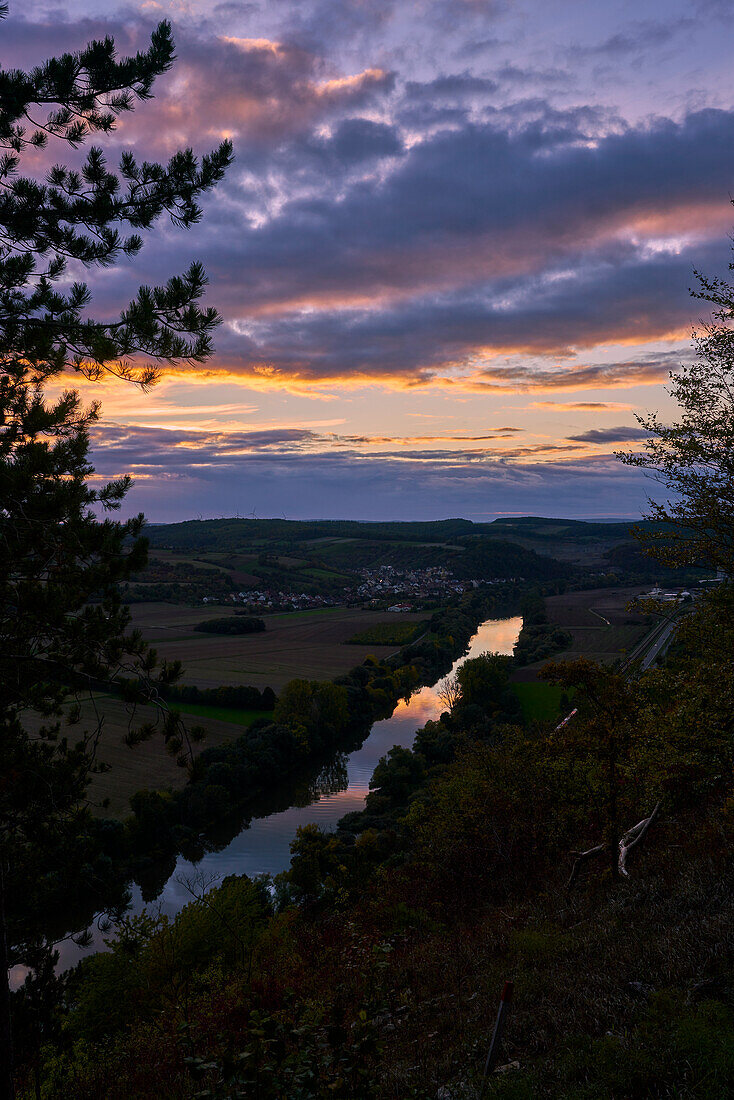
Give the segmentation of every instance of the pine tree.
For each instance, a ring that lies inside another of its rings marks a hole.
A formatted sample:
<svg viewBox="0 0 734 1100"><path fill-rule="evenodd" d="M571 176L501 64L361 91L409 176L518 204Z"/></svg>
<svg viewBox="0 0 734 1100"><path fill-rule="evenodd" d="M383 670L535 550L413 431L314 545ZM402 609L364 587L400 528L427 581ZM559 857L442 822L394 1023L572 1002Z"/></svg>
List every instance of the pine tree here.
<svg viewBox="0 0 734 1100"><path fill-rule="evenodd" d="M221 179L233 156L229 141L199 160L189 148L176 153L166 165L141 161L126 151L113 171L100 147L91 146L80 168L53 164L43 177L21 174L24 158L36 160L53 141L74 149L114 129L118 117L151 96L155 79L172 67L174 50L170 24L163 22L153 32L149 50L119 59L113 38L91 42L77 53L54 57L28 72L0 69L0 717L0 1100L13 1096L12 1045L8 968L32 951L38 954L39 926L33 904L42 900L44 880L88 840L90 821L84 798L94 768L101 724L81 722L80 696L100 685L132 677L145 698L156 699L156 684L176 678L178 667L157 667L155 655L129 626L129 613L120 600L118 585L145 562L142 515L123 523L98 516L118 509L131 483L126 476L98 489L90 484L89 431L100 415L97 403L86 409L72 388L51 400L45 386L66 372L96 381L109 372L144 388L154 384L163 365L179 361L202 362L211 354L217 312L200 304L207 278L198 262L160 287L142 287L113 322L93 318L88 284L68 281L68 269L106 267L141 250L143 232L166 214L177 227L189 228L201 218L200 197ZM191 747L176 715L161 711L163 736L184 762ZM152 734L152 727L131 725L130 744ZM25 920L18 920L22 889Z"/></svg>

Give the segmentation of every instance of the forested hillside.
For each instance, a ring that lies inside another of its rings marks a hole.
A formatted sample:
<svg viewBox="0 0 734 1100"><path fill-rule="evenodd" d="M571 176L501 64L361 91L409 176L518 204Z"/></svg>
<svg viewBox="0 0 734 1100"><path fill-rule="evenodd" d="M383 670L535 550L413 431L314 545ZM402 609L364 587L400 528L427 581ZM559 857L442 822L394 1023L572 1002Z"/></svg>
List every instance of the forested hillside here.
<svg viewBox="0 0 734 1100"><path fill-rule="evenodd" d="M515 995L502 1058L512 1068L493 1079L486 1095L508 1097L724 1096L734 1084L733 878L727 852L734 836L731 806L734 597L727 587L702 602L681 626L676 649L665 667L636 680L585 661L547 667L545 676L573 695L578 713L566 727L522 726L508 680L510 659L486 657L465 663L451 707L419 733L413 751L394 749L376 770L365 811L345 819L335 835L305 827L293 843L293 864L271 894L263 883L233 877L191 903L175 921L148 917L124 922L111 953L94 956L66 979L42 1055L44 1078L56 1082L48 1095L121 1098L133 1096L382 1097L478 1096L497 998L505 980L515 981ZM652 816L649 830L636 848L631 827Z"/></svg>
<svg viewBox="0 0 734 1100"><path fill-rule="evenodd" d="M687 582L706 573L695 565L676 570L642 556L632 538L632 524L601 524L528 517L485 524L454 520L419 523L374 523L240 519L200 520L147 527L152 556L146 572L136 576L125 594L136 601L163 599L194 602L207 595L224 600L241 589L319 594L340 602L354 600L365 575L391 569L402 576L410 572L441 568L458 582L513 579L541 583L556 580L576 585L605 578L604 584L658 581L665 583ZM642 523L642 531L656 526Z"/></svg>

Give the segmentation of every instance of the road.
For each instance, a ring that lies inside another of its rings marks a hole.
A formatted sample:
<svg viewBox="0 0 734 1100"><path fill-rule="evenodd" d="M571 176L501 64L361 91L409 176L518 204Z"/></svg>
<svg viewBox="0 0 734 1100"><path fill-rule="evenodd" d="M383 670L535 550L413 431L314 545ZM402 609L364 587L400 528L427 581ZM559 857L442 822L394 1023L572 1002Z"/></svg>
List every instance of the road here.
<svg viewBox="0 0 734 1100"><path fill-rule="evenodd" d="M679 614L674 612L669 618L658 624L650 631L634 649L620 669L628 680L632 678L632 669L636 661L640 660L639 672L645 672L664 652L681 622ZM575 708L555 729L560 730L576 712Z"/></svg>
<svg viewBox="0 0 734 1100"><path fill-rule="evenodd" d="M661 632L656 638L641 661L641 671L646 671L664 651L671 639L671 637L679 625L677 619L673 619L667 623Z"/></svg>

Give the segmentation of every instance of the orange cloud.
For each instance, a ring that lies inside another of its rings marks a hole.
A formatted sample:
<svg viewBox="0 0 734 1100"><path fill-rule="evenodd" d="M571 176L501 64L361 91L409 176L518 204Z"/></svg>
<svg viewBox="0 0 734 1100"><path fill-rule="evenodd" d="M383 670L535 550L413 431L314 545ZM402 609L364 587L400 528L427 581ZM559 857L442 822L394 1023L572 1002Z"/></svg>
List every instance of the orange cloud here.
<svg viewBox="0 0 734 1100"><path fill-rule="evenodd" d="M628 411L634 409L635 405L617 402L565 402L543 401L535 401L530 403L530 408L564 411Z"/></svg>

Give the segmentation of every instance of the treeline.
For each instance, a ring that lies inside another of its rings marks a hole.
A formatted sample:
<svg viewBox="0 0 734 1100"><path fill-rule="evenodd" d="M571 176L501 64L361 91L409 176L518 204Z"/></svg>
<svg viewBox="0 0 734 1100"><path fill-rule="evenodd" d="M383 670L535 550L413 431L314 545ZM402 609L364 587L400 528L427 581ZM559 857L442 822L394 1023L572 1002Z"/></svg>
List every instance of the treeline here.
<svg viewBox="0 0 734 1100"><path fill-rule="evenodd" d="M218 570L202 570L197 578L184 580L127 582L120 588L126 603L131 604L146 602L166 602L200 604L205 597L212 598L225 603L241 586L235 583L230 573ZM140 577L146 577L146 572L142 572Z"/></svg>
<svg viewBox="0 0 734 1100"><path fill-rule="evenodd" d="M273 710L277 698L273 690L268 686L261 690L253 686L222 685L215 688L201 688L191 685L172 684L160 688L160 693L166 701L173 703L189 703L206 706L231 708L269 712Z"/></svg>
<svg viewBox="0 0 734 1100"><path fill-rule="evenodd" d="M275 519L247 519L233 518L217 520L192 520L163 525L148 525L147 530L151 545L192 549L210 549L239 550L250 541L259 542L265 539L286 545L329 537L365 540L427 542L447 542L459 535L470 534L475 528L471 521L461 519L427 522L412 522L298 521Z"/></svg>
<svg viewBox="0 0 734 1100"><path fill-rule="evenodd" d="M699 567L688 565L676 568L652 559L643 550L638 542L625 542L609 549L604 555L611 566L623 571L626 576L643 582L660 582L664 584L679 584L694 583L703 577L711 574L711 570L706 570L702 562Z"/></svg>
<svg viewBox="0 0 734 1100"><path fill-rule="evenodd" d="M270 585L301 584L305 591L328 590L344 585L344 577L323 578L313 573L313 569L344 571L352 575L356 569L389 565L400 570L444 566L463 579L513 578L539 582L569 576L574 572L566 564L505 539L490 525L475 525L463 519L423 523L362 523L347 521L303 522L299 521L234 519L195 521L147 528L152 546L173 547L182 551L232 553L232 563L241 562L247 549L261 548L257 558L247 560L247 570ZM289 567L276 560L279 553L305 559L305 565ZM268 552L262 552L262 540L268 540Z"/></svg>
<svg viewBox="0 0 734 1100"><path fill-rule="evenodd" d="M456 674L453 698L445 695L446 709L439 719L430 721L417 732L412 748L394 746L378 764L372 778L364 810L345 815L339 822L336 847L330 835L326 841L333 858L351 861L353 838L369 830L379 830L400 848L402 831L401 820L407 807L420 792L425 792L434 778L441 775L468 743L491 743L506 725L522 722L521 705L510 685L511 657L489 653L464 661ZM296 891L290 897L298 902L312 899L311 889L304 884L304 865L308 864L313 853L313 833L304 842L309 854L305 860L301 845L306 833L295 844L291 870L281 880Z"/></svg>
<svg viewBox="0 0 734 1100"><path fill-rule="evenodd" d="M549 658L569 648L573 641L573 636L570 632L548 622L544 598L535 592L523 598L521 606L523 625L514 648L514 656L517 666L523 666Z"/></svg>
<svg viewBox="0 0 734 1100"><path fill-rule="evenodd" d="M266 628L264 620L256 617L235 614L235 616L228 616L201 621L193 627L196 632L224 635L240 635L264 632Z"/></svg>
<svg viewBox="0 0 734 1100"><path fill-rule="evenodd" d="M178 792L139 791L131 801L133 816L126 824L131 849L136 855L138 869L151 869L157 860L169 858L172 852L201 850L201 835L230 821L233 836L249 813L260 807L265 793L281 786L339 748L359 746L375 720L388 717L399 701L418 686L436 681L465 649L481 620L505 610L518 598L516 585L473 590L449 607L433 614L424 637L381 662L371 658L333 682L292 680L279 695L272 717L257 719L238 739L225 745L204 749L192 764L189 783ZM186 688L168 688L168 692L185 692Z"/></svg>

